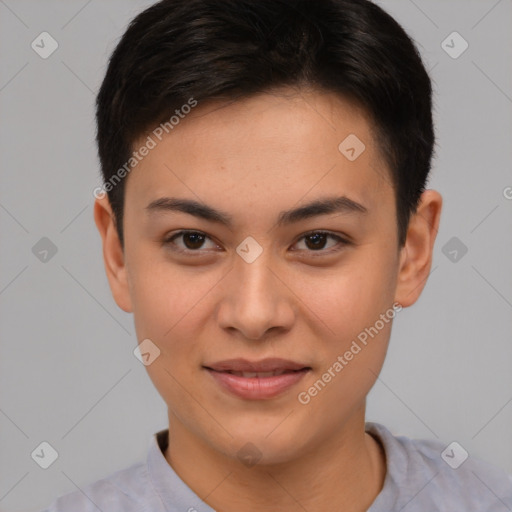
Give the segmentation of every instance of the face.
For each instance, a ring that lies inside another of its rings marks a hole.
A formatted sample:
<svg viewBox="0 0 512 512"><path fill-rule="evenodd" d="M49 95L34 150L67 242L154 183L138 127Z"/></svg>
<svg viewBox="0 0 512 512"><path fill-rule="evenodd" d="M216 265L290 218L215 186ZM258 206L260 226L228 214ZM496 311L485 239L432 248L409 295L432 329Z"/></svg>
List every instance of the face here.
<svg viewBox="0 0 512 512"><path fill-rule="evenodd" d="M256 445L266 463L284 462L314 449L325 440L337 437L343 426L362 419L365 397L374 383L384 361L396 302L405 302L406 285L399 279L407 259L398 245L394 191L385 164L373 140L368 119L360 109L334 95L315 91L298 94L260 95L230 105L199 105L134 167L126 182L124 220L125 252L118 249L113 229L104 239L106 253L112 254L109 278L117 303L126 311L133 312L138 341L149 339L161 353L146 369L169 409L170 428L188 432L194 439L232 458L248 441ZM146 135L135 146L143 145Z"/></svg>

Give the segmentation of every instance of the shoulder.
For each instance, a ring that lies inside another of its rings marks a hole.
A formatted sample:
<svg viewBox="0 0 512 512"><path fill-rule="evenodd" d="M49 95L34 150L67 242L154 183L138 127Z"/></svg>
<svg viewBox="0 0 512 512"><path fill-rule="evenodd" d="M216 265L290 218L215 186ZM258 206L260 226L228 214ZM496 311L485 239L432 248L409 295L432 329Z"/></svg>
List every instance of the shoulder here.
<svg viewBox="0 0 512 512"><path fill-rule="evenodd" d="M380 440L386 453L388 473L384 485L383 492L386 487L395 489L397 496L401 495L403 500L414 500L420 506L437 506L437 510L447 510L456 506L478 506L479 512L491 512L512 509L512 476L492 465L469 454L462 445L456 442L444 443L438 440L412 439L405 436L394 436L385 426L375 423L367 423L366 430Z"/></svg>
<svg viewBox="0 0 512 512"><path fill-rule="evenodd" d="M151 484L146 464L141 462L118 471L105 478L101 479L82 488L57 498L44 512L98 512L98 510L132 512L141 512L147 509L150 492Z"/></svg>

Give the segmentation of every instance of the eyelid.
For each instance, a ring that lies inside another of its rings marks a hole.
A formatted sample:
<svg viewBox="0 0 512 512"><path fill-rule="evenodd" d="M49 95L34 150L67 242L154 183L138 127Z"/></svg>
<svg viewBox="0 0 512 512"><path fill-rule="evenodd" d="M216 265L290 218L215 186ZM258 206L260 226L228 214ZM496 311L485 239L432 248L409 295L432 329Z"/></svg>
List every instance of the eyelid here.
<svg viewBox="0 0 512 512"><path fill-rule="evenodd" d="M298 239L299 240L307 236L310 236L316 234L323 234L331 236L335 238L337 238L346 243L350 243L350 238L346 235L345 235L328 230L322 229L313 229L302 234Z"/></svg>

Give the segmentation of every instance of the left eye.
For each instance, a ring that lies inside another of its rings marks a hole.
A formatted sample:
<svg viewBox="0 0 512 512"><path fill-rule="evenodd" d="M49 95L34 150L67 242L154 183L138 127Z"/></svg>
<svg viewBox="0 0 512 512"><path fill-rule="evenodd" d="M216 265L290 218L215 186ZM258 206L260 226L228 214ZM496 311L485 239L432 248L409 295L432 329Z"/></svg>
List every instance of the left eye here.
<svg viewBox="0 0 512 512"><path fill-rule="evenodd" d="M299 244L301 240L305 240L306 252L317 252L330 253L341 249L343 245L348 245L349 242L341 237L325 231L314 231L304 235L297 241L295 245ZM211 240L211 238L204 233L197 231L180 231L164 240L164 244L170 246L172 250L179 252L196 252L203 247L205 240ZM330 247L340 246L333 250L325 250L327 238L336 241ZM181 247L173 241L182 238L183 244ZM213 248L219 247L212 242Z"/></svg>
<svg viewBox="0 0 512 512"><path fill-rule="evenodd" d="M326 241L329 237L337 242L330 246L331 247L342 246L347 244L348 242L339 236L333 234L328 232L322 231L315 231L317 232L312 232L305 235L298 240L304 239L306 242L306 247L314 252L320 252L318 251L329 252L334 252L342 247L339 247L333 251L331 250L324 250L325 248Z"/></svg>

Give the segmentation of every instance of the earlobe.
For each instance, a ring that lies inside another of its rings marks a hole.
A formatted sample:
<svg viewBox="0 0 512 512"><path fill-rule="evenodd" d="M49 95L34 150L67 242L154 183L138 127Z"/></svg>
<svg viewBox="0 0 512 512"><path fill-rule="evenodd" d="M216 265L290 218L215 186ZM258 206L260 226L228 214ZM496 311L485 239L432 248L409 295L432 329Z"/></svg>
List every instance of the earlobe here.
<svg viewBox="0 0 512 512"><path fill-rule="evenodd" d="M115 218L113 213L107 195L103 197L96 199L94 206L94 219L102 240L103 250L103 256L106 274L108 279L112 294L117 304L124 312L132 312L132 307L124 252L120 242L115 222Z"/></svg>
<svg viewBox="0 0 512 512"><path fill-rule="evenodd" d="M408 228L406 241L400 255L400 264L397 281L395 300L405 307L412 305L417 301L425 285L431 269L433 249L439 226L442 206L442 197L436 190L425 190L422 195L417 210L411 217Z"/></svg>

